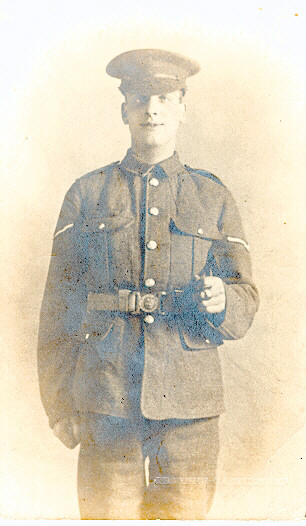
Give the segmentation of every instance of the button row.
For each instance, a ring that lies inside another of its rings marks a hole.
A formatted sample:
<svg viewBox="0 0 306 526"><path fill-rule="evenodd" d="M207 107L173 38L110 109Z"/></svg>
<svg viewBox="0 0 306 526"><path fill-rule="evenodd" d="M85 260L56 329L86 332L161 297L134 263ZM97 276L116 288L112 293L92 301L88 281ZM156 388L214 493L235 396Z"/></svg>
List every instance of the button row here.
<svg viewBox="0 0 306 526"><path fill-rule="evenodd" d="M147 249L152 250L156 249L157 248L157 244L155 240L149 240L146 245ZM144 283L146 287L153 287L155 284L155 280L152 278L147 278ZM144 318L144 322L147 324L151 324L154 323L154 317L151 315L146 315ZM153 216L155 216L159 215L159 209L156 207L151 207L149 210L149 214ZM149 184L154 187L157 187L159 184L158 178L153 177L149 180ZM199 228L197 231L198 235L203 235L204 232L202 228ZM207 338L205 341L206 343L210 343L210 342Z"/></svg>
<svg viewBox="0 0 306 526"><path fill-rule="evenodd" d="M151 240L146 243L147 250L155 250L157 247L157 243L155 240ZM153 287L155 284L155 280L152 278L147 278L144 282L145 286L149 288L149 287ZM144 317L144 321L146 324L150 324L154 323L154 318L153 316L149 314ZM159 210L158 208L153 206L149 210L149 214L153 216L158 216L159 214ZM153 177L149 180L149 184L153 187L155 187L159 186L159 182L157 178Z"/></svg>

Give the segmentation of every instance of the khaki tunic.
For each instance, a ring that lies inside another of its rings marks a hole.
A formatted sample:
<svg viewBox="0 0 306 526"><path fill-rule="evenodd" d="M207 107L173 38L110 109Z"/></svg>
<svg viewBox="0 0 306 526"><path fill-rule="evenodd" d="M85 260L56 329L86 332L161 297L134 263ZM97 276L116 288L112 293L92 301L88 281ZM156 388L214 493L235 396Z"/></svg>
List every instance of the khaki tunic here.
<svg viewBox="0 0 306 526"><path fill-rule="evenodd" d="M78 179L67 192L55 231L51 262L42 306L38 350L38 367L42 399L52 426L60 418L82 410L130 418L138 412L151 419L214 417L224 411L222 379L217 347L225 340L243 337L250 326L258 307L258 293L252 281L249 250L235 203L229 191L216 177L205 171L192 169L180 163L177 154L155 166L140 164L129 150L123 161L92 172ZM153 323L146 323L145 315L95 310L88 311L88 294L116 294L123 289L147 293L164 293L171 298L171 308L164 315L157 311L152 313ZM199 313L193 297L195 275L217 275L225 282L226 306L224 313L213 315Z"/></svg>

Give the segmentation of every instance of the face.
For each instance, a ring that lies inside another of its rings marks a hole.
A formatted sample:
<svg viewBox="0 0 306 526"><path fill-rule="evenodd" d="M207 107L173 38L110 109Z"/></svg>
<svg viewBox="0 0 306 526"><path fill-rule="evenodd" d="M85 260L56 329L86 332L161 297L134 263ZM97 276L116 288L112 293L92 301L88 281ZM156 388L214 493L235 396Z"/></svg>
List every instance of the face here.
<svg viewBox="0 0 306 526"><path fill-rule="evenodd" d="M175 140L180 123L183 122L185 114L185 108L180 91L176 91L170 93L155 95L127 94L126 101L122 106L122 116L124 123L129 125L130 131L132 138L132 142L138 146L157 148L165 146Z"/></svg>

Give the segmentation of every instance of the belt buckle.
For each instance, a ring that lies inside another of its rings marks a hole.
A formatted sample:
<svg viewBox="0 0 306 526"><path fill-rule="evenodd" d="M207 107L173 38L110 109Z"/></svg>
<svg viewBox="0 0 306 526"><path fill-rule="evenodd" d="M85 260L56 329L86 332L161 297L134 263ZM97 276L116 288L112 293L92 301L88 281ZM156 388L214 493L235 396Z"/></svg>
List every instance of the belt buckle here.
<svg viewBox="0 0 306 526"><path fill-rule="evenodd" d="M146 313L150 313L154 312L159 309L160 314L164 315L162 298L166 296L166 292L162 291L157 293L149 293L141 295L140 292L123 289L119 291L119 310L133 314L139 314L141 310Z"/></svg>
<svg viewBox="0 0 306 526"><path fill-rule="evenodd" d="M142 295L140 298L139 308L146 313L150 313L154 312L159 309L159 313L163 315L165 314L162 307L162 297L166 296L166 292L162 291L155 294L154 293L150 293Z"/></svg>
<svg viewBox="0 0 306 526"><path fill-rule="evenodd" d="M141 296L139 305L141 310L147 313L151 313L156 311L160 305L160 301L158 296L152 293L148 293Z"/></svg>

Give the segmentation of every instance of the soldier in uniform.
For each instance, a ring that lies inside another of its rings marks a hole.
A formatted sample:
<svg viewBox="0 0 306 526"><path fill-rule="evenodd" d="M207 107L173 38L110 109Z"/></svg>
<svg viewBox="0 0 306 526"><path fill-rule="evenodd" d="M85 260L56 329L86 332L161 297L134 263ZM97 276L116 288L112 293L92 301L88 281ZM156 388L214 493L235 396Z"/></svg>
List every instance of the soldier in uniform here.
<svg viewBox="0 0 306 526"><path fill-rule="evenodd" d="M78 179L67 192L55 231L51 262L42 306L38 350L38 365L42 400L55 435L72 449L80 442L78 474L79 505L82 518L111 519L204 519L210 507L214 492L219 443L218 420L224 409L221 373L217 347L227 340L241 338L250 326L258 307L258 293L252 281L249 249L235 203L229 191L216 176L204 170L195 169L181 163L175 149L176 133L185 116L184 96L187 78L199 71L199 65L194 61L175 53L154 49L128 51L113 59L107 67L107 73L121 80L120 89L125 98L122 107L122 121L130 127L131 146L123 160L96 170Z"/></svg>

